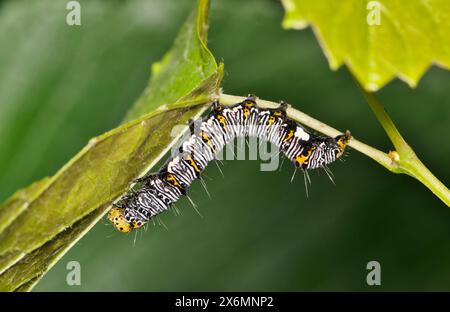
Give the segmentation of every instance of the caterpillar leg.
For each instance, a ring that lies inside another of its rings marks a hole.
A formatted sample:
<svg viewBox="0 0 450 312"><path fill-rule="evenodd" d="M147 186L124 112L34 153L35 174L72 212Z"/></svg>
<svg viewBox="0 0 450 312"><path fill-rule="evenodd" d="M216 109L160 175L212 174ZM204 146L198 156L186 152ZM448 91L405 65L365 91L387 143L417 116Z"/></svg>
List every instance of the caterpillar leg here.
<svg viewBox="0 0 450 312"><path fill-rule="evenodd" d="M188 125L190 132L191 136L192 135L194 134L195 124L195 120L191 118L188 121Z"/></svg>
<svg viewBox="0 0 450 312"><path fill-rule="evenodd" d="M246 98L246 100L248 100L256 103L256 102L258 98L256 95L252 94L248 94Z"/></svg>
<svg viewBox="0 0 450 312"><path fill-rule="evenodd" d="M202 121L201 119L194 119L190 118L188 122L188 125L190 133L191 136L197 134L199 129L200 129L200 125ZM213 104L214 106L214 103Z"/></svg>
<svg viewBox="0 0 450 312"><path fill-rule="evenodd" d="M289 104L285 103L287 102L281 101L280 102L280 106L279 104L278 110L279 110L285 113L287 112L287 108L289 108Z"/></svg>
<svg viewBox="0 0 450 312"><path fill-rule="evenodd" d="M212 103L212 105L213 111L217 113L217 112L221 112L223 109L223 105L218 102L220 101L216 100Z"/></svg>
<svg viewBox="0 0 450 312"><path fill-rule="evenodd" d="M140 178L136 178L132 180L131 180L130 184L139 183L143 182L148 179L148 176L144 175L146 176L138 177Z"/></svg>

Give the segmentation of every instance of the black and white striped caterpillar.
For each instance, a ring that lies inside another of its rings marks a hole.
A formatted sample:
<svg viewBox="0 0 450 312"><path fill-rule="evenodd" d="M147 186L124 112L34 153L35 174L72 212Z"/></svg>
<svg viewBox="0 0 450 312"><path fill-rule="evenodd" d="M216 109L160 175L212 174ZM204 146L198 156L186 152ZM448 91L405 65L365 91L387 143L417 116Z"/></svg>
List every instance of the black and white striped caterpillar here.
<svg viewBox="0 0 450 312"><path fill-rule="evenodd" d="M130 191L118 200L110 211L108 217L116 229L122 232L128 232L141 227L153 217L166 210L179 199L182 195L186 195L187 189L195 179L199 178L201 173L206 166L225 145L237 137L256 137L274 144L299 168L305 171L310 169L321 168L341 157L351 137L350 132L334 137L320 137L309 133L299 124L287 117L286 112L287 105L283 103L277 109L266 109L258 107L254 97L249 97L242 102L231 106L223 106L218 101L214 102L212 110L201 122L198 127L190 126L191 136L180 146L178 154L163 165L157 173L146 175L138 180L141 185L139 190Z"/></svg>

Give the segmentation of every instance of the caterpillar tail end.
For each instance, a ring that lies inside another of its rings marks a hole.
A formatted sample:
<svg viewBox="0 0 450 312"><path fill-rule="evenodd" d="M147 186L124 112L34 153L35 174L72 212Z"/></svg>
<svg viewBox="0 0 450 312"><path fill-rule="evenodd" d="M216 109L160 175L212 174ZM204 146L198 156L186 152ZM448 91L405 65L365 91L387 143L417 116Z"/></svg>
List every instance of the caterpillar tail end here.
<svg viewBox="0 0 450 312"><path fill-rule="evenodd" d="M128 233L135 229L139 228L144 224L140 221L135 221L131 223L126 220L124 212L126 210L123 208L114 207L109 211L108 215L108 219L114 227L117 230L123 233Z"/></svg>

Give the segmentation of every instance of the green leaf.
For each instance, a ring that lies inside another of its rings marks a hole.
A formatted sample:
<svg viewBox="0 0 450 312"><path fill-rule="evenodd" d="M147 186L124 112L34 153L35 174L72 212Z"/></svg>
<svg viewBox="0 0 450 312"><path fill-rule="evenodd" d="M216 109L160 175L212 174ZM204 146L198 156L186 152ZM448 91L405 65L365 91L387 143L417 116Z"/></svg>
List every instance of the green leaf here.
<svg viewBox="0 0 450 312"><path fill-rule="evenodd" d="M181 97L187 94L196 88L199 84L216 70L217 65L212 54L206 47L207 33L207 14L209 2L200 0L198 11L191 14L186 22L182 27L178 36L175 41L172 49L168 51L160 61L152 65L152 75L148 86L144 92L143 96L134 104L127 116L125 120L130 120L164 105L169 107Z"/></svg>
<svg viewBox="0 0 450 312"><path fill-rule="evenodd" d="M448 69L450 68L450 0L417 0L405 1L401 0L357 1L348 0L344 1L326 0L317 1L309 0L281 0L286 11L283 23L284 28L302 29L311 25L328 59L331 68L336 71L344 62L367 91L375 91L379 89L395 77L399 77L411 86L415 87L428 68L434 63Z"/></svg>
<svg viewBox="0 0 450 312"><path fill-rule="evenodd" d="M159 161L182 133L178 133L175 137L171 137L172 128L178 124L186 124L189 119L198 116L206 110L205 104L218 92L223 73L223 65L217 67L214 58L205 45L208 1L200 0L197 9L188 19L182 28L172 48L159 64L153 67L152 85L143 94L129 114L128 119L139 117L93 139L83 149L51 178L46 178L16 193L0 207L0 291L29 291L49 269L107 212L111 202L127 190L130 181L146 172Z"/></svg>

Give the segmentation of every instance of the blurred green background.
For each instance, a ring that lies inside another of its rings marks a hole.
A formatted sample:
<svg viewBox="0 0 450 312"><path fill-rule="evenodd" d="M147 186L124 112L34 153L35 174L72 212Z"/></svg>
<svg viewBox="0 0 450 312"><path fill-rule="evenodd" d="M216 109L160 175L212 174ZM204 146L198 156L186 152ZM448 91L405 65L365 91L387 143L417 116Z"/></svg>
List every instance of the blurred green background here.
<svg viewBox="0 0 450 312"><path fill-rule="evenodd" d="M344 163L339 162L331 166L336 178L336 186L322 173L311 172L312 185L306 198L301 174L290 184L293 168L286 161L281 171L260 172L260 161L224 161L223 178L214 164L206 170L206 180L212 199L208 198L200 183L193 184L190 196L200 208L201 218L184 198L176 205L184 214L165 213L161 218L166 226L152 226L134 236L116 233L105 219L97 225L60 260L36 287L35 291L80 291L263 290L269 291L362 290L450 290L450 210L418 182L406 176L393 175L365 156L352 150ZM11 1L0 1L0 201L5 200L15 190L43 177L53 174L93 137L118 125L128 109L147 84L151 63L157 61L170 46L179 28L196 1L138 0L118 1L82 0L82 27L68 27L65 22L67 0ZM325 57L311 31L283 31L280 25L283 15L281 4L271 0L212 0L209 45L217 59L225 62L224 91L239 96L253 93L264 99L287 101L303 111L339 129L350 129L356 137L386 151L392 146L361 96L347 70L330 71ZM450 130L450 73L433 66L414 91L398 80L391 83L378 94L404 135L427 166L448 186L450 175L450 144L447 136ZM370 287L366 285L366 263L372 260L381 262L382 286ZM67 263L72 260L81 262L81 286L66 285Z"/></svg>

